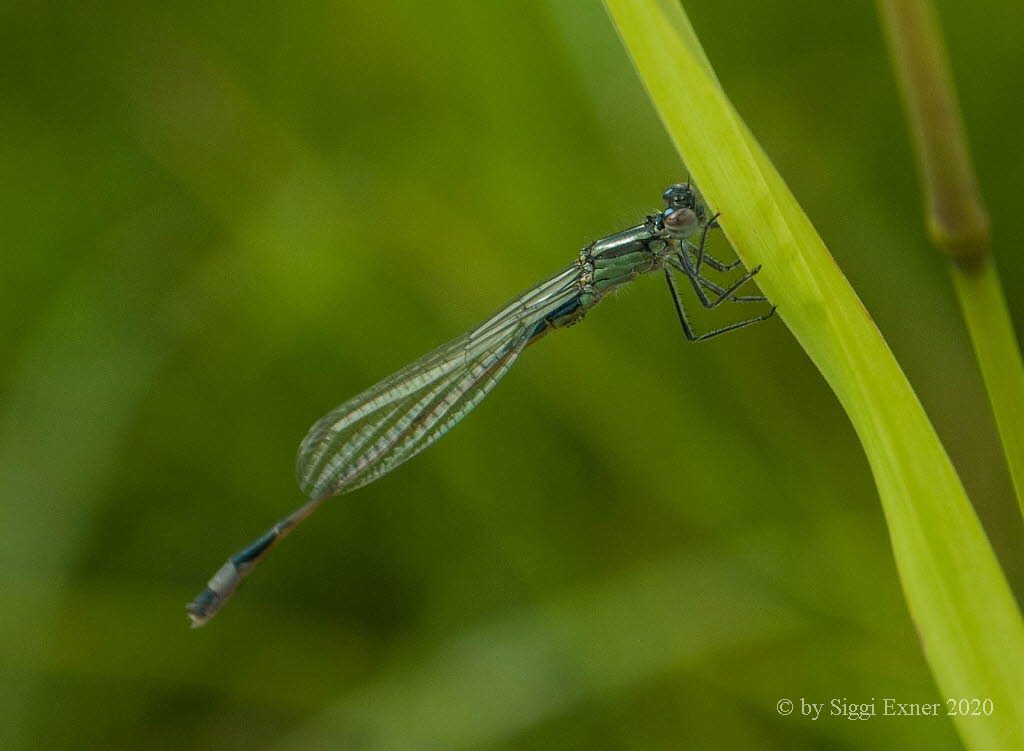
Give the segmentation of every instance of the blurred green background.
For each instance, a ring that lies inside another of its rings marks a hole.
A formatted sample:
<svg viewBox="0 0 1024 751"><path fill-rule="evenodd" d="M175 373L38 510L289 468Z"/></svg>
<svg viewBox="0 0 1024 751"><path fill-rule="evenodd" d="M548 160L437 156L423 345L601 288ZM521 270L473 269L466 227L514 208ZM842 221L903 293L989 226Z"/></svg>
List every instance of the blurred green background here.
<svg viewBox="0 0 1024 751"><path fill-rule="evenodd" d="M948 718L801 718L798 702L941 702L904 606L875 489L860 447L836 401L779 320L695 347L685 343L662 281L652 277L529 350L493 395L437 446L373 485L333 501L279 549L208 628L190 632L183 608L222 560L300 502L292 474L293 453L306 428L331 407L487 316L505 300L570 261L581 246L656 209L663 186L686 176L599 3L564 0L500 2L54 3L14 0L0 9L0 529L0 748L61 749L378 749L959 748ZM686 6L727 91L793 188L905 368L953 457L1019 598L1024 589L1021 525L986 402L941 258L925 242L910 146L872 4L695 0ZM997 256L1018 330L1023 330L1020 198L1024 11L1017 0L987 3L984 11L947 0L939 3L984 192L991 204ZM778 700L797 701L796 715L779 717Z"/></svg>

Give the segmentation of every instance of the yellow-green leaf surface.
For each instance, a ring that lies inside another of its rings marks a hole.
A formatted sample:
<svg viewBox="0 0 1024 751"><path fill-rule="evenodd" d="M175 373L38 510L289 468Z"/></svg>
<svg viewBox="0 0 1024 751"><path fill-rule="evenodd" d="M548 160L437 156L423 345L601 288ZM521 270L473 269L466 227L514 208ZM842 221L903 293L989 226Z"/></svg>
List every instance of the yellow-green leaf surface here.
<svg viewBox="0 0 1024 751"><path fill-rule="evenodd" d="M905 596L942 697L992 699L996 711L990 718L957 717L958 730L969 747L979 749L1018 748L1024 731L1024 626L1003 574L952 465L915 394L874 323L784 183L731 106L718 83L683 12L673 0L605 0L644 83L693 178L714 210L721 211L723 230L748 267L764 264L757 282L777 306L779 314L831 386L849 416L867 454L880 495Z"/></svg>

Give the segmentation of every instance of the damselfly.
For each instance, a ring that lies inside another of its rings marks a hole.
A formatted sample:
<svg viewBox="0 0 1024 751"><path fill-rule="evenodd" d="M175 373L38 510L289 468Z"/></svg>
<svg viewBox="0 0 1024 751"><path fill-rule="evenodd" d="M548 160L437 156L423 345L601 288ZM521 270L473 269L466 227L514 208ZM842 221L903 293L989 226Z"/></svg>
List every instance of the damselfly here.
<svg viewBox="0 0 1024 751"><path fill-rule="evenodd" d="M297 478L302 491L311 499L225 563L187 609L194 627L202 625L215 615L242 581L275 544L330 497L359 488L383 476L433 443L471 410L495 387L525 348L552 330L575 325L602 299L645 273L663 271L683 330L690 342L703 340L770 318L775 310L698 335L692 327L679 295L673 272L680 272L689 282L702 306L713 309L724 302L766 302L764 295L737 295L737 290L761 269L753 268L725 287L703 275L704 266L725 273L741 262L723 263L704 251L709 230L717 227L716 216L708 217L704 203L688 183L671 185L662 196L667 208L647 217L643 223L585 246L570 265L510 301L486 321L464 335L436 349L333 410L313 426L300 445L297 457Z"/></svg>

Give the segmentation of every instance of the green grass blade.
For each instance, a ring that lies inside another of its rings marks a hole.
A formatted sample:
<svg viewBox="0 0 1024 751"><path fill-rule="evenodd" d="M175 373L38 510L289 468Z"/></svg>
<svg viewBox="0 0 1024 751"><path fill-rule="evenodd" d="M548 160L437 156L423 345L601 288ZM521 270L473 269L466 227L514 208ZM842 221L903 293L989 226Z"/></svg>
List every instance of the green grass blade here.
<svg viewBox="0 0 1024 751"><path fill-rule="evenodd" d="M1020 507L1024 512L1024 366L990 249L990 223L975 175L954 86L935 10L927 0L884 0L878 3L909 124L925 195L926 222L933 243L950 258L950 271L996 420L1005 455Z"/></svg>
<svg viewBox="0 0 1024 751"><path fill-rule="evenodd" d="M956 718L958 729L969 746L976 749L1013 749L1024 733L1024 624L991 548L953 468L917 398L883 338L799 205L731 106L715 78L686 17L676 3L665 0L606 0L606 5L673 140L710 205L721 212L723 229L747 267L763 263L759 284L841 401L864 447L878 487L908 607L922 638L925 654L943 697L991 698L998 710L989 718Z"/></svg>
<svg viewBox="0 0 1024 751"><path fill-rule="evenodd" d="M952 265L950 269L956 291L994 415L1007 463L1022 513L1024 513L1024 365L995 264L988 258L978 266L967 269Z"/></svg>

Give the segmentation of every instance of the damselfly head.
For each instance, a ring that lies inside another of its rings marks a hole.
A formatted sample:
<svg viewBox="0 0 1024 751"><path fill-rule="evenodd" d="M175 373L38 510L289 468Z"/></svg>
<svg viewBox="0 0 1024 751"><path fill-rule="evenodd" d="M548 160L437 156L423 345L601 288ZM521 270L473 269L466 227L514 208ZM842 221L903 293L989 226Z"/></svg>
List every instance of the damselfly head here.
<svg viewBox="0 0 1024 751"><path fill-rule="evenodd" d="M669 186L663 194L663 199L669 209L676 208L687 208L694 209L698 202L694 191L689 183L678 183Z"/></svg>
<svg viewBox="0 0 1024 751"><path fill-rule="evenodd" d="M665 227L674 235L680 237L689 237L705 221L705 208L702 201L689 183L677 183L668 187L662 195L667 207L662 214L662 219Z"/></svg>

